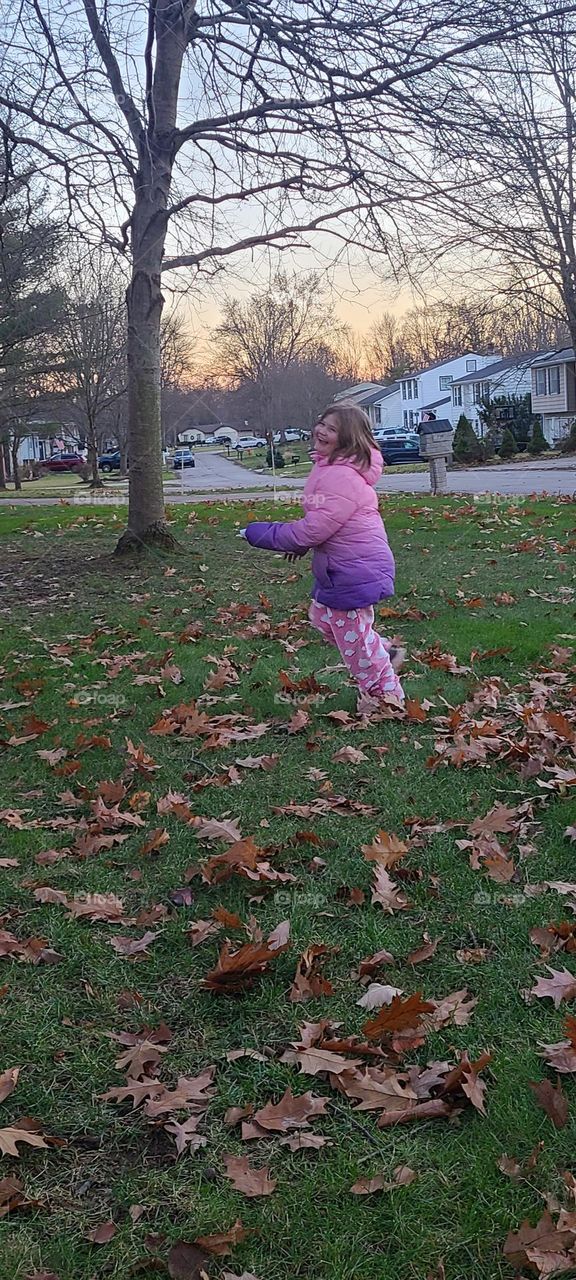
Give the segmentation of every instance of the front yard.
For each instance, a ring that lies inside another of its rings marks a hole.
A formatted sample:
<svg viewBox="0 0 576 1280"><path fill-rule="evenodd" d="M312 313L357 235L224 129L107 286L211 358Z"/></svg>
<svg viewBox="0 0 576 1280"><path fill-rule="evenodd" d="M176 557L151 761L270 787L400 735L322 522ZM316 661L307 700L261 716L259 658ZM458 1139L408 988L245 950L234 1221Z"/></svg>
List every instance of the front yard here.
<svg viewBox="0 0 576 1280"><path fill-rule="evenodd" d="M172 509L183 552L126 566L109 559L123 511L58 508L0 513L0 876L3 910L0 927L0 1280L21 1280L40 1272L62 1280L159 1275L254 1280L504 1280L576 1272L574 1117L576 1113L575 649L575 502L494 499L481 504L402 497L381 504L398 564L398 596L380 608L380 628L400 635L408 648L406 716L373 722L356 720L353 693L333 655L306 623L309 582L306 566L252 551L234 536L248 509L217 502ZM278 509L263 501L247 517L272 517ZM541 1228L517 1235L525 1217Z"/></svg>

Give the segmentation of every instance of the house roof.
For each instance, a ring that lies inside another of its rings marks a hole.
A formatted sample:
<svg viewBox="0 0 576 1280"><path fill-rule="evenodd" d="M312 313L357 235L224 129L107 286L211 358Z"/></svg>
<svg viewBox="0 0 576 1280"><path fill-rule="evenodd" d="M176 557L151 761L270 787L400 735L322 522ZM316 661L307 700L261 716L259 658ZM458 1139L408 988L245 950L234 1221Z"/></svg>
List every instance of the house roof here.
<svg viewBox="0 0 576 1280"><path fill-rule="evenodd" d="M565 348L538 355L538 358L531 362L531 367L539 367L573 362L576 358L573 348Z"/></svg>
<svg viewBox="0 0 576 1280"><path fill-rule="evenodd" d="M365 384L365 390L361 390L362 384L358 386L350 388L345 392L341 393L334 398L336 403L349 399L354 401L357 405L366 408L377 403L400 390L400 384L397 382L386 386L379 384Z"/></svg>
<svg viewBox="0 0 576 1280"><path fill-rule="evenodd" d="M359 399L363 396L378 391L385 391L384 385L376 382L369 381L354 384L345 390L338 393L334 397L334 402L345 399Z"/></svg>
<svg viewBox="0 0 576 1280"><path fill-rule="evenodd" d="M450 396L446 396L438 399L428 404L421 407L420 411L423 412L433 410L441 405L446 404L450 402L451 398Z"/></svg>
<svg viewBox="0 0 576 1280"><path fill-rule="evenodd" d="M541 352L533 352L518 356L503 358L474 372L454 378L453 385L459 385L488 380L507 370L515 368L528 370L535 359L540 356Z"/></svg>
<svg viewBox="0 0 576 1280"><path fill-rule="evenodd" d="M451 364L460 359L467 358L482 358L478 352L464 352L457 356L447 357L437 360L411 373L407 373L402 380L418 377L432 370L438 369Z"/></svg>
<svg viewBox="0 0 576 1280"><path fill-rule="evenodd" d="M380 388L379 390L366 395L359 398L358 403L365 408L377 403L391 395L400 391L400 383L394 383L386 387Z"/></svg>

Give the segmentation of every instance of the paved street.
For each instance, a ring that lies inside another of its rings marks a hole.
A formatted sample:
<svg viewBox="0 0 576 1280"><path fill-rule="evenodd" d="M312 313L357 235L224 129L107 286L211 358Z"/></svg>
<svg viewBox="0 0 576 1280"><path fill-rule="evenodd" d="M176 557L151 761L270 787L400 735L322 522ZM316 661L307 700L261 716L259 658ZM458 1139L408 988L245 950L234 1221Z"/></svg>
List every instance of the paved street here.
<svg viewBox="0 0 576 1280"><path fill-rule="evenodd" d="M197 450L195 454L196 464L194 468L184 469L182 476L182 485L187 490L197 492L205 492L212 489L221 492L250 487L255 490L272 487L272 478L270 473L263 475L243 469L240 465L221 454ZM302 488L304 479L283 479L279 472L278 483L283 489L292 488ZM181 473L175 473L176 486L180 489Z"/></svg>
<svg viewBox="0 0 576 1280"><path fill-rule="evenodd" d="M576 492L576 458L557 459L455 471L448 474L448 492L456 494L478 494L525 495L533 494L572 495ZM197 452L195 469L187 469L167 481L165 488L166 500L171 503L214 500L214 498L252 500L272 494L272 476L248 471L221 454ZM416 472L384 475L377 487L378 492L430 494L428 470ZM88 489L83 489L69 501L74 505L88 505L93 502L124 503L128 500L124 485L122 491L107 489L105 495L92 495ZM278 496L296 498L302 488L306 478L284 478L280 472L277 482ZM0 501L0 507L11 505L58 505L60 498L11 497Z"/></svg>

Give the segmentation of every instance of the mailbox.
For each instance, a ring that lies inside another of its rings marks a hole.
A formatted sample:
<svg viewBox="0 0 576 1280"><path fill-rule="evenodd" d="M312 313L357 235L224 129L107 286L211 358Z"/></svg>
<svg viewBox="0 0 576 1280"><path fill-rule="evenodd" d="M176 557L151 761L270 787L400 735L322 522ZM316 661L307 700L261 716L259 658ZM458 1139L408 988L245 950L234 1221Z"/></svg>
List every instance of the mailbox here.
<svg viewBox="0 0 576 1280"><path fill-rule="evenodd" d="M451 422L445 418L431 421L425 421L418 425L418 431L420 442L420 456L424 459L451 458L454 431Z"/></svg>

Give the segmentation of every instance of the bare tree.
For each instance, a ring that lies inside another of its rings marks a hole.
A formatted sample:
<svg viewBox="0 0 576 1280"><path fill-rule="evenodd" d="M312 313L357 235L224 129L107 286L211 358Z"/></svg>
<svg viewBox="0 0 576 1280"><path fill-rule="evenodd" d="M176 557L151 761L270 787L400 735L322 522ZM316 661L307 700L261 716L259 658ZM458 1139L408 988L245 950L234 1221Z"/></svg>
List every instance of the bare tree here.
<svg viewBox="0 0 576 1280"><path fill-rule="evenodd" d="M62 360L62 371L58 380L58 390L68 401L75 426L86 441L92 488L103 487L98 465L101 430L113 406L126 391L126 356L124 294L121 277L115 271L109 255L102 251L85 254L77 245L72 247L62 275L67 294L60 332L60 349Z"/></svg>
<svg viewBox="0 0 576 1280"><path fill-rule="evenodd" d="M29 174L21 172L11 176L2 165L0 171L0 442L2 457L0 472L2 488L10 471L16 488L21 488L18 458L20 444L29 435L28 419L37 412L38 402L36 398L47 378L57 374L60 362L56 344L56 332L62 314L63 296L50 277L60 235L58 227L45 216L37 191L26 187Z"/></svg>
<svg viewBox="0 0 576 1280"><path fill-rule="evenodd" d="M286 391L291 371L314 359L317 353L325 355L325 336L327 332L337 334L338 326L328 307L317 276L310 275L300 279L279 272L269 288L253 295L244 303L232 297L224 303L223 319L214 332L214 369L226 380L250 398L255 430L268 435L275 427L284 425Z"/></svg>
<svg viewBox="0 0 576 1280"><path fill-rule="evenodd" d="M482 0L400 0L392 5L373 5L364 0L312 0L304 6L288 0L249 0L147 0L145 7L134 0L84 0L71 12L66 0L2 0L5 11L1 108L6 147L27 143L48 181L59 182L74 222L85 234L130 255L130 280L127 291L128 412L130 463L129 527L119 550L149 542L172 543L164 518L161 466L160 363L161 275L182 268L193 274L263 245L282 247L307 242L311 233L331 227L341 245L376 249L391 259L405 209L416 211L428 184L425 141L435 124L430 105L433 87L443 68L465 61L475 49L512 38L518 30L518 12L497 1L488 11Z"/></svg>
<svg viewBox="0 0 576 1280"><path fill-rule="evenodd" d="M464 242L473 249L481 279L491 276L494 288L507 294L511 309L534 333L534 318L539 312L543 336L566 327L576 349L576 242L573 222L576 203L576 19L572 11L528 23L521 41L476 54L464 73L452 68L444 75L450 108L439 128L438 141L443 160L439 180L453 176L451 200L438 189L431 199L437 214L437 239L455 248ZM517 12L522 19L530 16L529 8L521 3Z"/></svg>

